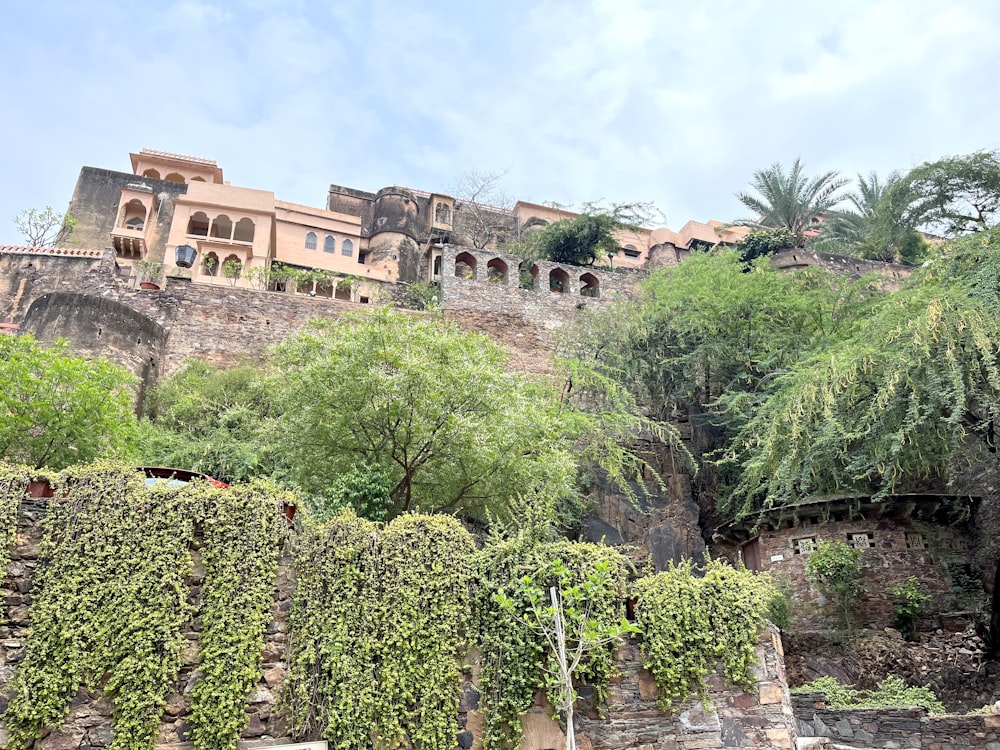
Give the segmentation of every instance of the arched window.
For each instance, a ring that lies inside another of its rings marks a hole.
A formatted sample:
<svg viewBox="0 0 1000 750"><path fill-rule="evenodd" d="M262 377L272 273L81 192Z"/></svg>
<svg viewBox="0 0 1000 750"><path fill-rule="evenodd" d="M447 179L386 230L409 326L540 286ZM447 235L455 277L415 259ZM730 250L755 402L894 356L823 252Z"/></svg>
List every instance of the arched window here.
<svg viewBox="0 0 1000 750"><path fill-rule="evenodd" d="M198 236L207 237L209 229L209 221L208 216L204 212L198 211L191 215L188 223L187 234L193 236Z"/></svg>
<svg viewBox="0 0 1000 750"><path fill-rule="evenodd" d="M143 172L143 176L154 179L160 179L160 173L156 169L150 168Z"/></svg>
<svg viewBox="0 0 1000 750"><path fill-rule="evenodd" d="M493 282L500 283L505 283L507 279L508 267L506 263L501 258L492 258L487 265L487 279Z"/></svg>
<svg viewBox="0 0 1000 750"><path fill-rule="evenodd" d="M439 277L441 273L442 257L439 255L433 259L432 274L435 277Z"/></svg>
<svg viewBox="0 0 1000 750"><path fill-rule="evenodd" d="M254 239L255 229L254 222L248 218L242 218L235 224L233 236L234 241L241 242L252 243Z"/></svg>
<svg viewBox="0 0 1000 750"><path fill-rule="evenodd" d="M317 234L311 231L307 233L305 241L305 248L311 250L317 249Z"/></svg>
<svg viewBox="0 0 1000 750"><path fill-rule="evenodd" d="M600 296L599 291L600 283L597 277L589 273L585 273L580 278L581 287L579 295L596 298Z"/></svg>
<svg viewBox="0 0 1000 750"><path fill-rule="evenodd" d="M451 213L450 206L447 204L442 202L438 202L435 207L435 223L449 225L451 224Z"/></svg>
<svg viewBox="0 0 1000 750"><path fill-rule="evenodd" d="M336 253L336 241L334 237L330 235L327 235L324 240L324 252L329 253Z"/></svg>
<svg viewBox="0 0 1000 750"><path fill-rule="evenodd" d="M142 230L144 226L147 212L146 206L138 199L132 199L122 206L119 219L119 225L124 226L129 229L138 230Z"/></svg>
<svg viewBox="0 0 1000 750"><path fill-rule="evenodd" d="M539 272L538 266L529 260L521 262L519 269L519 287L528 290L534 290L536 285Z"/></svg>
<svg viewBox="0 0 1000 750"><path fill-rule="evenodd" d="M347 257L353 257L353 242L348 239L342 240L341 251L342 256Z"/></svg>
<svg viewBox="0 0 1000 750"><path fill-rule="evenodd" d="M227 215L221 214L213 219L210 235L213 238L229 240L232 238L233 223Z"/></svg>
<svg viewBox="0 0 1000 750"><path fill-rule="evenodd" d="M569 277L567 272L559 267L551 271L549 275L549 285L550 291L557 293L564 293L568 291L569 281Z"/></svg>
<svg viewBox="0 0 1000 750"><path fill-rule="evenodd" d="M185 180L183 176L178 173L169 173L164 179L168 181L184 184Z"/></svg>
<svg viewBox="0 0 1000 750"><path fill-rule="evenodd" d="M462 252L457 255L455 261L455 276L458 278L471 279L475 277L475 271L477 263L476 258L471 254L467 252Z"/></svg>
<svg viewBox="0 0 1000 750"><path fill-rule="evenodd" d="M214 252L210 252L202 259L202 271L203 275L215 277L219 275L220 267L219 256Z"/></svg>

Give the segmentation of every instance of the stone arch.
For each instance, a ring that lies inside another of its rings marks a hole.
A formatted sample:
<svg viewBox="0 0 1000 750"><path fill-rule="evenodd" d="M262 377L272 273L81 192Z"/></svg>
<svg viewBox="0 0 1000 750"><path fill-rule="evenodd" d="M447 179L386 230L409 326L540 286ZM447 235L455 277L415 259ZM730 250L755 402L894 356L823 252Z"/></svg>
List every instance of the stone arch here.
<svg viewBox="0 0 1000 750"><path fill-rule="evenodd" d="M462 252L457 255L455 259L455 276L459 278L471 279L475 277L477 262L475 256L468 252Z"/></svg>
<svg viewBox="0 0 1000 750"><path fill-rule="evenodd" d="M220 214L213 219L211 227L210 236L213 238L229 240L232 238L233 228L233 221L225 214Z"/></svg>
<svg viewBox="0 0 1000 750"><path fill-rule="evenodd" d="M175 172L168 174L163 178L167 181L175 182L176 183L185 184L185 178L180 174Z"/></svg>
<svg viewBox="0 0 1000 750"><path fill-rule="evenodd" d="M588 272L581 275L579 279L581 285L580 290L580 295L583 296L596 298L600 296L600 280L593 274Z"/></svg>
<svg viewBox="0 0 1000 750"><path fill-rule="evenodd" d="M218 255L213 250L204 256L202 263L203 275L215 277L219 275L220 263Z"/></svg>
<svg viewBox="0 0 1000 750"><path fill-rule="evenodd" d="M150 168L144 171L142 176L154 179L160 179L160 173L156 169Z"/></svg>
<svg viewBox="0 0 1000 750"><path fill-rule="evenodd" d="M487 262L487 279L494 282L501 283L506 283L508 276L508 267L507 263L497 256Z"/></svg>
<svg viewBox="0 0 1000 750"><path fill-rule="evenodd" d="M147 213L147 208L140 199L134 198L122 206L120 216L119 225L131 229L139 231L144 229Z"/></svg>
<svg viewBox="0 0 1000 750"><path fill-rule="evenodd" d="M20 330L33 334L38 340L47 345L57 338L68 338L70 349L76 354L89 357L106 357L138 377L139 381L133 404L137 411L141 408L147 387L155 383L168 332L151 318L120 302L101 297L69 292L56 292L41 296L32 303L25 316Z"/></svg>
<svg viewBox="0 0 1000 750"><path fill-rule="evenodd" d="M253 243L255 234L255 225L252 219L246 218L242 218L235 223L233 234L233 240L239 242Z"/></svg>
<svg viewBox="0 0 1000 750"><path fill-rule="evenodd" d="M569 289L569 275L563 268L553 268L549 274L549 288L551 292L558 293L568 293Z"/></svg>
<svg viewBox="0 0 1000 750"><path fill-rule="evenodd" d="M539 272L538 265L529 260L523 260L519 266L519 287L528 290L533 290L537 288L537 284Z"/></svg>
<svg viewBox="0 0 1000 750"><path fill-rule="evenodd" d="M187 235L192 236L197 236L208 237L210 223L207 214L202 211L197 211L189 217L187 231Z"/></svg>

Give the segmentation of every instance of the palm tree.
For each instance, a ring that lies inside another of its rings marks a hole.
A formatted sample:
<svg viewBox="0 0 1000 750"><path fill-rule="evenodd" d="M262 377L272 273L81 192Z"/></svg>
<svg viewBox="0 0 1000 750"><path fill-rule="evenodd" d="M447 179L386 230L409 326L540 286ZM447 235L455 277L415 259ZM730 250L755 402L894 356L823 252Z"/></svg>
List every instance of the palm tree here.
<svg viewBox="0 0 1000 750"><path fill-rule="evenodd" d="M839 251L867 258L890 262L917 261L926 243L905 218L912 201L900 172L891 172L883 182L874 171L868 177L858 174L858 189L845 196L852 206L849 210L833 212L820 228L820 234L813 244L820 249Z"/></svg>
<svg viewBox="0 0 1000 750"><path fill-rule="evenodd" d="M749 209L757 213L757 218L736 222L739 224L767 228L786 228L794 235L799 246L803 245L808 232L814 221L831 212L844 198L837 192L847 184L847 180L839 177L837 171L830 171L812 179L803 174L803 166L797 158L788 174L778 162L766 169L755 171L751 186L759 194L738 193L737 198Z"/></svg>

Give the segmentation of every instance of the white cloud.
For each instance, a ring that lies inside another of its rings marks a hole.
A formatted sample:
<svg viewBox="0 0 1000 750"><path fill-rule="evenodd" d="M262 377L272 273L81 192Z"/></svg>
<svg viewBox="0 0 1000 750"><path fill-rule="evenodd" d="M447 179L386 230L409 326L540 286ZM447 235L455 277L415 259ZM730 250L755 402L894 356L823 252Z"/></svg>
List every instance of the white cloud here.
<svg viewBox="0 0 1000 750"><path fill-rule="evenodd" d="M373 190L392 183L444 190L467 168L511 168L506 188L521 198L562 202L656 200L674 227L689 219L732 218L741 211L732 194L746 185L754 169L800 157L811 171L839 168L847 174L904 167L945 154L998 147L1000 54L992 39L1000 25L1000 7L989 0L959 0L945 5L927 0L847 1L835 4L725 0L696 4L672 0L518 0L489 8L453 1L431 4L354 0L325 4L296 0L191 0L148 6L111 0L99 14L68 0L18 5L0 37L15 70L0 79L0 97L18 105L19 115L3 120L5 185L0 188L0 223L24 205L66 205L81 164L127 169L127 151L147 146L216 158L234 183L274 190L281 198L321 206L330 181Z"/></svg>

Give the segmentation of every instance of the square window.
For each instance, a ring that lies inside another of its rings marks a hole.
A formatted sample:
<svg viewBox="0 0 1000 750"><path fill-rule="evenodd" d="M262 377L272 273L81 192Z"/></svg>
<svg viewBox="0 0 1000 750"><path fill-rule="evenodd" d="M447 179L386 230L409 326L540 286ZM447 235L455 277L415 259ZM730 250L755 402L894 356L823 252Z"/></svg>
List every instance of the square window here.
<svg viewBox="0 0 1000 750"><path fill-rule="evenodd" d="M810 537L805 537L793 540L793 548L795 554L808 554L815 550L816 543L816 539L815 535Z"/></svg>
<svg viewBox="0 0 1000 750"><path fill-rule="evenodd" d="M848 534L848 545L856 549L866 549L874 547L874 533L869 533L857 532Z"/></svg>

